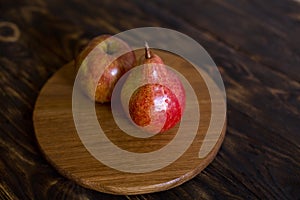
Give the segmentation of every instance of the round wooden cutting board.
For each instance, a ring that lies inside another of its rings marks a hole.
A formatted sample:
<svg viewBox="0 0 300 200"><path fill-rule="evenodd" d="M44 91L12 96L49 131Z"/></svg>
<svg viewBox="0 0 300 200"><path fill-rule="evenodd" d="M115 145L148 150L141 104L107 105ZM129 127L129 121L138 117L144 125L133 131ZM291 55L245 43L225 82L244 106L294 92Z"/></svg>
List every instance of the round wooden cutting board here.
<svg viewBox="0 0 300 200"><path fill-rule="evenodd" d="M216 155L224 138L226 127L226 120L221 117L226 116L226 110L215 110L212 115L212 104L217 107L225 106L223 100L214 99L207 86L207 82L204 77L208 78L207 74L200 73L189 63L182 58L173 54L163 51L154 51L161 56L167 65L172 67L185 77L195 92L198 102L200 119L196 131L195 136L190 144L179 158L162 168L153 171L136 173L123 171L109 166L93 156L83 143L76 130L72 113L72 97L73 85L76 74L74 63L72 62L64 66L50 78L41 91L36 103L33 118L36 136L41 149L48 160L61 174L75 181L82 186L102 192L116 194L138 194L161 191L177 186L194 177L210 163ZM127 134L118 127L112 114L111 106L108 102L107 104L95 104L96 113L99 124L104 132L109 141L104 141L111 143L124 151L133 152L141 155L157 151L170 144L175 137L182 124L180 123L175 127L164 133L155 135L147 138L140 138ZM130 166L133 168L141 168L145 165L143 160L137 160ZM213 118L220 119L217 123L221 123L221 129L214 129L212 128L216 122ZM121 166L126 164L126 156L124 159L114 158L112 155L111 160L117 159ZM145 162L154 165L157 161L154 157ZM137 51L136 54L139 55L144 51ZM104 153L111 154L104 149ZM187 135L190 133L183 133Z"/></svg>

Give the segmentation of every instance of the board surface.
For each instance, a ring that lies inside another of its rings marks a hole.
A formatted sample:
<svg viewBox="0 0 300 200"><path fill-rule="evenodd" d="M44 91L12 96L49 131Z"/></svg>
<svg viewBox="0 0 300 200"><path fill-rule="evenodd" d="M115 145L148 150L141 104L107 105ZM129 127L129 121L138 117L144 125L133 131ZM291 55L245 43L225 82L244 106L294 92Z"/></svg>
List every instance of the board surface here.
<svg viewBox="0 0 300 200"><path fill-rule="evenodd" d="M77 133L74 123L72 112L72 93L74 80L76 73L73 61L64 66L50 78L41 91L35 106L34 115L34 124L36 136L40 146L45 156L57 169L61 173L67 177L88 188L107 193L118 194L138 194L161 191L177 186L197 175L202 170L213 160L224 138L226 126L225 121L220 133L213 134L209 139L203 140L206 136L210 123L212 102L206 83L201 76L191 65L182 58L166 52L161 51L157 51L167 65L180 72L189 82L192 87L195 91L201 91L201 93L196 93L201 118L195 138L185 152L176 160L172 163L161 169L144 173L134 173L126 172L111 168L95 158L83 144ZM164 133L147 138L140 138L134 137L123 132L116 124L112 115L110 104L95 104L96 113L98 121L106 136L112 144L117 146L123 150L140 154L156 151L166 146L173 140L177 133L180 124ZM207 146L214 141L213 147L205 157L199 158L199 151L201 147ZM138 161L131 167L143 167L142 163ZM150 163L155 163L156 159L147 161ZM141 55L142 51L136 51L137 55ZM220 113L221 117L225 113Z"/></svg>

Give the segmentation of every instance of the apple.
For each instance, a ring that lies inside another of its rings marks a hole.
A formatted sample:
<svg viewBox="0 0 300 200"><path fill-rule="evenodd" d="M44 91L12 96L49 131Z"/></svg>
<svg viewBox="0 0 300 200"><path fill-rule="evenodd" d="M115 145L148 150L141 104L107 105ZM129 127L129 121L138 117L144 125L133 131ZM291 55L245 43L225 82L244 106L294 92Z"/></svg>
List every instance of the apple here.
<svg viewBox="0 0 300 200"><path fill-rule="evenodd" d="M129 116L136 125L145 131L153 134L162 133L172 128L180 121L184 111L185 105L185 90L177 74L164 65L163 61L158 55L151 52L147 44L146 43L145 53L146 54L139 59L139 67L132 70L124 84L121 94L122 103L126 111L126 105L128 108ZM133 91L130 96L128 96L129 91Z"/></svg>
<svg viewBox="0 0 300 200"><path fill-rule="evenodd" d="M78 70L79 74L80 82L81 87L84 93L93 100L100 103L110 102L111 100L112 92L116 83L122 75L135 66L136 62L136 58L134 53L127 43L120 39L114 36L108 35L101 35L91 40L75 60L75 65ZM122 55L121 56L121 52L128 52Z"/></svg>

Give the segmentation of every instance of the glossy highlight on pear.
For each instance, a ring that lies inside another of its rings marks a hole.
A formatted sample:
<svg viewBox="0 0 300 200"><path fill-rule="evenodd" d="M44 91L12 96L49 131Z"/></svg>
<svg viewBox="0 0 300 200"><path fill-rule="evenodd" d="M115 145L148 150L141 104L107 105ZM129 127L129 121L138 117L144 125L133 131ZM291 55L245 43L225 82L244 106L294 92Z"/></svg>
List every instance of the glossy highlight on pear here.
<svg viewBox="0 0 300 200"><path fill-rule="evenodd" d="M158 84L147 84L137 89L132 95L129 102L129 112L132 120L139 126L143 127L150 132L155 131L155 128L162 127L159 131L161 133L166 131L173 127L180 121L182 113L181 108L179 101L174 93L170 89L165 86Z"/></svg>

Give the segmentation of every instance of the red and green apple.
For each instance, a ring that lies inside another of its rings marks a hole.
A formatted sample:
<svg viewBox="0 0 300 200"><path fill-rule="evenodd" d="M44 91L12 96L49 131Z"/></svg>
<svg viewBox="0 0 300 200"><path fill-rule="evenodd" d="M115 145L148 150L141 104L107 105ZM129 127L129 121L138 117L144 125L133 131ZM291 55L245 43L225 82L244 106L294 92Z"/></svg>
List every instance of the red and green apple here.
<svg viewBox="0 0 300 200"><path fill-rule="evenodd" d="M80 84L82 89L87 96L99 103L110 102L111 98L112 92L116 83L122 75L135 66L136 62L136 58L134 53L127 43L120 39L114 36L108 35L100 35L90 41L86 47L80 54L77 58L75 62L76 67L79 71L81 75L80 78ZM122 51L127 53L120 55Z"/></svg>

